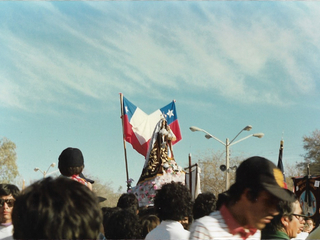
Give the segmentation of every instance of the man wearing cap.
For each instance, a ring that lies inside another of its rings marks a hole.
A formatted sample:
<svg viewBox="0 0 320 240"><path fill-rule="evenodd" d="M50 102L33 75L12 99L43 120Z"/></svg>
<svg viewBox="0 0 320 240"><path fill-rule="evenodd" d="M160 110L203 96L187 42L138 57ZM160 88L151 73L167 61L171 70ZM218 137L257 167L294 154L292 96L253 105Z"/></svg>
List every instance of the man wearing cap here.
<svg viewBox="0 0 320 240"><path fill-rule="evenodd" d="M262 157L255 156L247 159L241 163L237 170L235 182L224 196L224 200L219 211L212 212L209 216L202 217L193 223L190 230L190 239L260 239L261 235L261 230L279 213L277 209L278 201L283 200L292 202L295 201L294 194L288 190L281 172L272 162Z"/></svg>
<svg viewBox="0 0 320 240"><path fill-rule="evenodd" d="M62 151L62 152L59 157L59 162L58 167L62 176L68 177L85 185L91 190L92 190L92 185L90 181L86 181L86 180L83 175L79 176L82 172L84 167L84 159L81 151L77 148L73 148L69 147Z"/></svg>

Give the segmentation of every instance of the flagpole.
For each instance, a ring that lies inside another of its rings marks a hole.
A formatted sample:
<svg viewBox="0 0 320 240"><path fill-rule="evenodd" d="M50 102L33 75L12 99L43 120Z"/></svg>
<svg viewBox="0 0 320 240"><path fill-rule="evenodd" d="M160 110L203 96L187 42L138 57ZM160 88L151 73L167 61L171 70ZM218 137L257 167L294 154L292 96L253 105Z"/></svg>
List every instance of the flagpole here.
<svg viewBox="0 0 320 240"><path fill-rule="evenodd" d="M129 182L128 165L127 160L126 143L124 133L124 121L123 116L124 118L123 100L123 95L124 94L120 93L120 97L121 111L122 126L123 136L123 144L124 148L125 164L126 170L127 186L127 192L130 189L131 185Z"/></svg>
<svg viewBox="0 0 320 240"><path fill-rule="evenodd" d="M191 159L191 153L189 153L189 188L191 196L192 196L192 180L191 176L192 178L192 174L191 167L192 169L191 162L192 162Z"/></svg>
<svg viewBox="0 0 320 240"><path fill-rule="evenodd" d="M283 159L283 145L284 143L283 138L280 142L280 147L279 152L278 163L277 167L280 169L283 174L284 180L285 183L286 181L285 174L283 164L282 157Z"/></svg>

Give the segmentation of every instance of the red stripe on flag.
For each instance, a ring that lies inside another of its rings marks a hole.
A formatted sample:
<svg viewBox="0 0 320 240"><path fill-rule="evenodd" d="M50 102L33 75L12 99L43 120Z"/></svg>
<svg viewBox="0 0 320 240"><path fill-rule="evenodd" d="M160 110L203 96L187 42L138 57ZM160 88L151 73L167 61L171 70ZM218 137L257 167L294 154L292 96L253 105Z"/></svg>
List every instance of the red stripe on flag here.
<svg viewBox="0 0 320 240"><path fill-rule="evenodd" d="M141 145L132 129L132 125L129 123L127 115L124 115L124 130L125 140L129 143L131 143L132 147L138 152L144 156L146 156L147 153L150 140L142 145Z"/></svg>
<svg viewBox="0 0 320 240"><path fill-rule="evenodd" d="M173 145L181 140L182 138L179 125L178 120L176 120L169 125L171 129L175 135L176 136L176 140L174 141L172 141L172 145Z"/></svg>

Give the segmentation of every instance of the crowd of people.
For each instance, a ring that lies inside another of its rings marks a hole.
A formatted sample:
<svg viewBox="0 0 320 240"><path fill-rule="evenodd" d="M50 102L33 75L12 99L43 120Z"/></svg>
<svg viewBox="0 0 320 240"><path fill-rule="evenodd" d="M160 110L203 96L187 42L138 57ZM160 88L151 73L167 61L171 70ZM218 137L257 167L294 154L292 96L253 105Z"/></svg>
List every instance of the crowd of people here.
<svg viewBox="0 0 320 240"><path fill-rule="evenodd" d="M59 158L59 168L62 176L54 179L50 177L34 183L21 192L16 185L9 184L0 184L0 239L120 239L173 240L202 239L246 239L250 240L271 239L320 239L320 229L316 228L313 219L305 216L294 193L287 189L282 173L271 161L261 157L251 157L242 162L237 169L235 182L227 191L222 193L217 197L212 193L208 192L202 193L193 201L188 188L179 182L172 182L164 185L158 190L154 200L154 205L140 208L137 197L132 193L121 194L116 207L100 207L98 198L92 190L92 185L80 176L84 166L83 156L79 149L67 148L61 154Z"/></svg>

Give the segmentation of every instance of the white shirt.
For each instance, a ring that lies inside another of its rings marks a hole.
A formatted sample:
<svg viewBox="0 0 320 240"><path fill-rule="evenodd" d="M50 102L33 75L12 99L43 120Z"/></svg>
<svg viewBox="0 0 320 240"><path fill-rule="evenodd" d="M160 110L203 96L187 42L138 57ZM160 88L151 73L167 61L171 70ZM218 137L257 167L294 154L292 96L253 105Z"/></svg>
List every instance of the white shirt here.
<svg viewBox="0 0 320 240"><path fill-rule="evenodd" d="M238 234L234 235L230 233L227 225L220 212L221 211L214 211L216 212L212 212L209 216L205 216L193 222L190 228L190 240L202 240L207 239L205 240L222 239L229 239L227 240L233 239L242 240L242 237ZM260 240L261 238L261 234L260 230L256 230L258 231L254 235L250 235L247 239L248 240Z"/></svg>
<svg viewBox="0 0 320 240"><path fill-rule="evenodd" d="M189 238L189 231L185 230L182 225L178 222L173 220L163 220L157 227L147 234L145 240L188 240Z"/></svg>
<svg viewBox="0 0 320 240"><path fill-rule="evenodd" d="M320 239L320 225L310 233L306 239L308 240L319 239Z"/></svg>
<svg viewBox="0 0 320 240"><path fill-rule="evenodd" d="M12 224L8 226L0 225L0 239L3 240L13 240L13 226Z"/></svg>
<svg viewBox="0 0 320 240"><path fill-rule="evenodd" d="M298 234L297 235L295 238L292 238L292 240L295 239L293 240L304 240L308 237L309 233L305 232L301 232Z"/></svg>

